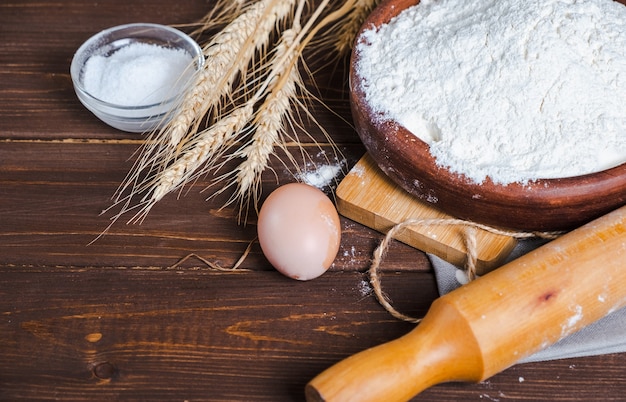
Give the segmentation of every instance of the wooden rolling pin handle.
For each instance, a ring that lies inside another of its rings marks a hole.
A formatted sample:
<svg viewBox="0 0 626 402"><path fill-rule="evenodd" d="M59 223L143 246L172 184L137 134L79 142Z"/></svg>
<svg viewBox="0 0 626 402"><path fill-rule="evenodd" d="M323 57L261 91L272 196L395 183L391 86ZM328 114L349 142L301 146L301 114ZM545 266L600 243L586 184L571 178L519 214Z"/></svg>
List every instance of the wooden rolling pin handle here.
<svg viewBox="0 0 626 402"><path fill-rule="evenodd" d="M439 383L451 381L479 381L482 373L481 357L471 336L467 337L463 335L471 333L471 329L455 309L440 298L433 303L427 315L416 328L405 336L354 355L340 362L314 379L305 389L307 401L403 401L431 386Z"/></svg>
<svg viewBox="0 0 626 402"><path fill-rule="evenodd" d="M626 206L565 235L486 275L473 282L435 300L423 321L410 333L398 339L354 355L321 373L308 384L305 391L308 401L405 401L432 385L450 381L481 381L509 367L519 360L548 346L626 305Z"/></svg>

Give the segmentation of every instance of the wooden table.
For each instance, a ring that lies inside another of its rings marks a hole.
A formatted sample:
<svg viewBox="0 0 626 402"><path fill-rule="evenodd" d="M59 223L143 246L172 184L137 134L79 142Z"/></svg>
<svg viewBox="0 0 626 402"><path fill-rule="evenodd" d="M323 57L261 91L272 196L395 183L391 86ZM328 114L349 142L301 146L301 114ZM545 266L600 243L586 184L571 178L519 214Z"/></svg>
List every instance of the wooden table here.
<svg viewBox="0 0 626 402"><path fill-rule="evenodd" d="M273 271L256 242L238 272L218 272L195 256L178 265L182 258L194 254L214 264L231 268L255 237L254 216L247 225L238 224L235 208L221 208L226 198L206 199L208 194L200 192L212 179L203 178L180 197L168 196L156 206L141 225L118 224L93 244L88 244L107 226L110 215L99 215L129 169L143 137L111 129L91 115L75 97L68 69L74 51L92 34L109 26L141 21L176 25L196 21L212 7L206 0L64 1L4 0L0 6L0 400L258 400L279 401L302 400L305 383L328 366L360 350L395 338L409 331L413 326L393 319L375 300L364 272L382 235L342 217L343 240L337 259L327 274L309 283L290 280ZM609 355L515 366L481 384L442 384L424 392L418 400L534 400L625 400L626 390L626 356ZM424 253L395 242L384 264L383 286L397 308L408 314L422 316L437 293L431 269ZM349 124L349 107L345 93L345 74L340 67L333 76L328 69L320 75L321 94L334 113L315 105L312 110L344 154L346 171L364 154L363 146ZM277 160L273 166L282 185L295 179ZM273 174L264 177L264 196L278 185ZM323 156L311 146L313 160L323 164Z"/></svg>

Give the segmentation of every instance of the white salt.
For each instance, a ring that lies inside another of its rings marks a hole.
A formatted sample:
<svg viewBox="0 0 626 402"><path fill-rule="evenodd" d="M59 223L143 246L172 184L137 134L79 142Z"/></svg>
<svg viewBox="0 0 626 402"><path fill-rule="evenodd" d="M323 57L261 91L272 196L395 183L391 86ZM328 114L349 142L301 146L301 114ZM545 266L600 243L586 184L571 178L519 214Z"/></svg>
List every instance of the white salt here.
<svg viewBox="0 0 626 402"><path fill-rule="evenodd" d="M194 69L190 67L192 63L192 56L182 49L168 48L154 44L136 42L123 47L108 55L96 55L89 58L84 66L82 79L85 90L94 97L106 102L122 106L137 106L157 104L169 99L177 94L182 85L186 85Z"/></svg>
<svg viewBox="0 0 626 402"><path fill-rule="evenodd" d="M496 183L526 182L541 178L569 177L599 171L624 163L626 157L626 6L611 0L530 0L522 2L515 0L423 0L378 29L366 30L356 48L359 56L358 71L367 102L383 119L396 121L430 145L430 151L438 163L479 183L489 177Z"/></svg>

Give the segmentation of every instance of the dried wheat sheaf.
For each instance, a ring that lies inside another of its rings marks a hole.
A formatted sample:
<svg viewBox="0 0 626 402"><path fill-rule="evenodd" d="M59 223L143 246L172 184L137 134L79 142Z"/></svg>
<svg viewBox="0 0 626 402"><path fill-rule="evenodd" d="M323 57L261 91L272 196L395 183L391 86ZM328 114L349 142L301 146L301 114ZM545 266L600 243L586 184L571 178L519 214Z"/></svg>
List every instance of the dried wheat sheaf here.
<svg viewBox="0 0 626 402"><path fill-rule="evenodd" d="M128 223L140 223L156 203L169 193L178 191L210 172L215 175L215 195L228 190L233 192L226 204L238 204L240 220L245 220L251 207L257 210L261 192L261 174L268 168L271 155L282 149L285 165L298 170L296 161L287 148L287 144L295 145L304 156L306 152L297 135L306 135L302 118L315 122L309 108L309 101L320 101L304 83L302 72L309 75L309 84L315 80L304 61L303 52L310 49L314 54L334 55L336 61L348 54L357 31L364 19L375 6L378 0L344 0L331 5L329 0L313 2L309 0L220 0L198 24L192 35L209 37L202 46L206 64L196 74L193 84L172 111L168 122L163 128L148 135L140 149L135 163L115 194L111 208L119 207L111 221L111 225L124 215L129 215ZM225 171L225 167L234 160L240 161L236 168ZM322 126L317 125L326 136L327 143L334 144ZM208 33L216 27L221 27L214 34Z"/></svg>

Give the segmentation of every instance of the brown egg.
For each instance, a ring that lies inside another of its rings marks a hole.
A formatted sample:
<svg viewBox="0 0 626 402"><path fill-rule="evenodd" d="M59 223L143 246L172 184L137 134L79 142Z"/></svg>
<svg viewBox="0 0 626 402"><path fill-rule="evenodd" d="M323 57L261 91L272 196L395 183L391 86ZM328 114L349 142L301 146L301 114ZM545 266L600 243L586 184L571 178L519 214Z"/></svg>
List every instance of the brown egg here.
<svg viewBox="0 0 626 402"><path fill-rule="evenodd" d="M316 188L302 183L292 183L280 187L270 194L262 206L258 218L258 237L262 251L271 264L281 273L291 278L301 280L311 280L321 275L330 267L336 256L340 245L341 229L338 213L333 203L323 192Z"/></svg>

